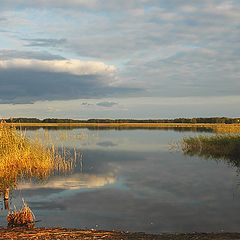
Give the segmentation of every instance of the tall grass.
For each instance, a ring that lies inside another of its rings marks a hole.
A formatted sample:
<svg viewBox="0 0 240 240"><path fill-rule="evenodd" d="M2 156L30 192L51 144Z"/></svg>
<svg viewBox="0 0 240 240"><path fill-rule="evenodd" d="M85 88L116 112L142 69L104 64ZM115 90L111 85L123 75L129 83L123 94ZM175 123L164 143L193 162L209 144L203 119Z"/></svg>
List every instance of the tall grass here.
<svg viewBox="0 0 240 240"><path fill-rule="evenodd" d="M240 134L215 134L217 135L209 136L202 136L202 135L195 137L188 137L183 139L181 146L183 152L188 155L196 155L201 156L207 158L222 159L226 160L232 165L239 168L240 166Z"/></svg>
<svg viewBox="0 0 240 240"><path fill-rule="evenodd" d="M0 124L0 192L2 192L7 188L12 188L16 187L17 181L23 178L30 178L45 179L51 174L55 172L63 172L70 171L73 167L73 162L65 160L64 154L60 154L58 150L54 146L46 147L41 141L37 139L31 140L26 137L24 132L15 130L17 129L13 126L2 122Z"/></svg>

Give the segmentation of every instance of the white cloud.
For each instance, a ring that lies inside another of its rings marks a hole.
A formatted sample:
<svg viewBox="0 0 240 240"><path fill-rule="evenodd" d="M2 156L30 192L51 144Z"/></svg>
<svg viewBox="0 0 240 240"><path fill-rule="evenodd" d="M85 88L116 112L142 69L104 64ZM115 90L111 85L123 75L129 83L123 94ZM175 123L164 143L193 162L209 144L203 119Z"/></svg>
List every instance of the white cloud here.
<svg viewBox="0 0 240 240"><path fill-rule="evenodd" d="M107 75L112 74L116 71L116 67L112 65L108 65L102 62L98 61L84 61L72 59L70 60L46 60L26 59L14 59L10 60L1 60L0 63L0 70L15 69L34 70L38 71L42 71L58 73L67 73L75 75Z"/></svg>
<svg viewBox="0 0 240 240"><path fill-rule="evenodd" d="M33 0L35 1L29 0L23 0L25 1L19 0L2 0L3 7L15 7L13 6L34 7L40 8L49 7L61 8L72 7L90 7L88 8L95 7L97 4L97 0L66 0L50 0L52 1L46 0Z"/></svg>

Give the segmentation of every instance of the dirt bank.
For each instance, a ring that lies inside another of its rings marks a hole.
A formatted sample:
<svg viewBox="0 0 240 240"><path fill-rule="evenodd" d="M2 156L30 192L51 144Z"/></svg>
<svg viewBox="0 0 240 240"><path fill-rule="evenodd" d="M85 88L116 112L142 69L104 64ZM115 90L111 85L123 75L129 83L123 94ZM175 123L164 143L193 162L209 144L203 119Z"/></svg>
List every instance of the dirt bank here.
<svg viewBox="0 0 240 240"><path fill-rule="evenodd" d="M110 231L83 230L75 229L68 229L56 228L52 229L38 228L29 230L16 228L14 229L0 228L0 240L14 239L36 239L40 240L47 239L60 240L81 239L85 240L96 239L122 240L142 239L151 240L213 240L240 240L240 233L199 233L177 234L162 234L156 235L140 233L130 233Z"/></svg>

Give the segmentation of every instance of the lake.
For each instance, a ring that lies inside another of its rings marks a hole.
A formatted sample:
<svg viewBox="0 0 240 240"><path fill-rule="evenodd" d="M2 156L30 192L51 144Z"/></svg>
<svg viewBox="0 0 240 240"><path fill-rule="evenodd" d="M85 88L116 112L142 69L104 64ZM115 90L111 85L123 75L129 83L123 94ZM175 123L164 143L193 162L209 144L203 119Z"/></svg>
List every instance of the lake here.
<svg viewBox="0 0 240 240"><path fill-rule="evenodd" d="M170 147L186 136L191 136L199 134L212 134L187 131L163 130L145 130L141 129L127 130L96 130L78 128L74 129L47 129L27 130L27 135L31 137L38 135L52 141L60 148L65 147L69 154L73 154L73 149L77 149L77 165L71 174L51 176L47 181L41 182L32 180L31 182L25 181L20 182L17 189L12 194L10 205L20 207L22 197L29 205L40 222L36 223L38 227L59 227L135 231L151 233L172 232L191 232L195 231L202 232L239 231L240 217L240 189L238 173L238 169L228 165L224 161L214 160L209 160L193 156L184 156L181 151ZM4 208L4 204L1 200L0 226L6 226L6 216L7 212Z"/></svg>

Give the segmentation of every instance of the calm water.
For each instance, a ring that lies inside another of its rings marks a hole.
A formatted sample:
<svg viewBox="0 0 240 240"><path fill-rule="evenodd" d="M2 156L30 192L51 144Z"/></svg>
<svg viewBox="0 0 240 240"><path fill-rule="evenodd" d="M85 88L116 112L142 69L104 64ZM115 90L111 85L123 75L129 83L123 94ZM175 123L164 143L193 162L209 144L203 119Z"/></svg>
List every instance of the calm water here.
<svg viewBox="0 0 240 240"><path fill-rule="evenodd" d="M44 134L46 138L51 138L59 147L64 146L71 151L74 148L78 149L78 164L72 175L63 176L52 176L46 183L23 182L19 184L18 189L12 193L11 205L19 206L22 196L35 213L37 220L42 220L36 225L45 227L54 226L77 228L87 228L132 231L142 231L151 233L168 232L185 232L202 231L206 232L219 231L239 231L240 219L240 192L239 179L236 168L226 165L223 161L207 160L196 157L185 156L179 151L169 149L169 145L180 140L183 136L196 135L196 132L178 132L171 130L90 130L84 129L62 130L51 130L45 131L41 129L34 131L27 131L28 135ZM0 226L6 226L6 210L0 210ZM0 201L1 209L4 204Z"/></svg>

